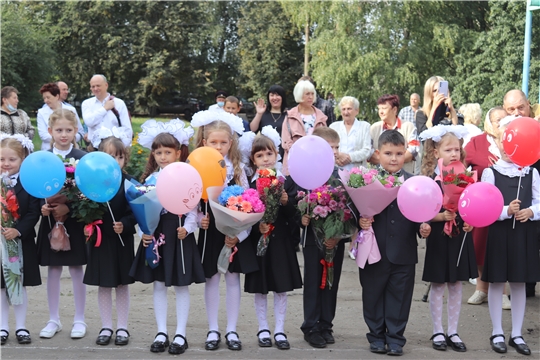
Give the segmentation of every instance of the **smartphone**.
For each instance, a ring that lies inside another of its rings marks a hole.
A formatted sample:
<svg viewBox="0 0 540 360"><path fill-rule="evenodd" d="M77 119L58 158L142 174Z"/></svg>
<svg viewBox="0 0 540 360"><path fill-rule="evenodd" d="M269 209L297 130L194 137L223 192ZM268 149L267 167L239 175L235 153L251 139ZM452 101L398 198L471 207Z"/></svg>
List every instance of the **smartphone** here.
<svg viewBox="0 0 540 360"><path fill-rule="evenodd" d="M449 92L448 87L448 82L446 81L440 81L439 84L439 94L443 94L446 97L448 97Z"/></svg>

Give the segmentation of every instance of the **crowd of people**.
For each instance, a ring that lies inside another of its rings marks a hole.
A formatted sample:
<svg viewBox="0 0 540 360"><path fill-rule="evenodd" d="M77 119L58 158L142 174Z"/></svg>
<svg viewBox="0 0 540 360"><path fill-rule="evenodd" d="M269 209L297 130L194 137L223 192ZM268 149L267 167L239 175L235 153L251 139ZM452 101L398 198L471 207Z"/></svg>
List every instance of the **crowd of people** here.
<svg viewBox="0 0 540 360"><path fill-rule="evenodd" d="M499 354L507 351L502 322L502 308L512 308L512 331L508 344L521 354L531 355L522 333L527 296L534 296L536 282L540 280L540 193L539 162L524 170L512 163L502 148L501 136L506 126L518 116L535 117L529 102L521 90L508 91L501 105L488 111L482 132L479 128L481 116L478 104L463 104L464 127L449 95L438 91L442 77L434 76L426 81L422 108L419 94L410 95L410 106L400 109L399 95L383 94L377 103L380 120L372 125L358 118L360 104L357 98L344 95L338 104L342 120L336 121L332 101L321 98L311 77L300 77L293 92L297 106L288 108L284 89L278 85L270 86L266 99L255 102L256 116L249 124L237 116L242 103L220 90L216 94L216 104L194 115L190 127L175 119L159 127L149 121L143 125L137 141L152 151L140 183L155 182L163 168L172 163L187 161L189 140L195 135L196 148L211 147L223 155L227 185L256 188L257 169L278 169L278 174L285 177L284 190L266 254L256 255L258 239L269 231L269 224L260 223L232 238L218 231L213 212L203 202L180 219L163 208L155 234L142 234L138 250L133 247L136 221L121 186L102 219L103 243L98 247L86 243L89 230L72 216L74 207L60 197L39 200L26 192L18 178L22 162L34 149L31 141L35 131L26 112L18 108L17 89L7 86L1 90L0 161L4 186L13 190L18 204L17 221L13 226L2 223L2 242L21 239L24 277L18 289L11 278L6 278L6 264L2 262L1 318L0 325L2 345L9 339L9 306L14 308L18 344L31 344L30 330L26 329L27 298L26 287L41 285L39 265L47 267L47 293L49 320L38 336L49 339L62 330L59 302L62 267L67 266L71 276L75 312L70 335L75 339L86 336L85 310L86 285L98 287L98 302L102 328L95 339L98 345L129 343L129 285L136 281L153 285L153 303L157 332L149 351L182 354L188 349L189 285L203 283L208 326L205 350L218 350L222 337L218 320L221 271L216 267L222 246L236 249L225 275L227 324L224 340L229 350L242 350L242 343L237 332L241 294L240 273L245 274L244 292L252 294L258 325L257 341L260 347L291 348L284 329L287 309L287 292L303 287L303 322L300 327L306 341L318 349L334 343L333 327L346 239L325 239L326 249L337 249L333 262L334 282L330 289L320 286L325 254L315 244L316 235L309 217L296 210L298 187L289 173L288 155L296 141L309 134L324 139L334 151L335 170L328 182L337 179L337 170L370 165L382 173L408 178L420 174L437 180L444 166L459 161L477 171L481 180L495 185L504 196L504 208L497 222L487 228L475 228L464 222L456 212L443 209L428 223L416 223L403 216L395 200L376 216L367 218L353 208L357 230L373 229L382 259L358 269L362 289L363 317L369 329L367 336L370 352L402 356L413 291L417 253L417 236L428 239L422 279L431 283L429 298L433 329L431 336L433 349L463 352L468 349L457 333L462 295L462 282L475 277L477 289L467 302L478 305L487 300L493 327L489 338L492 349ZM63 82L45 84L40 90L45 103L38 113L37 125L43 151L53 152L67 162L81 159L89 151L102 151L114 157L122 169L127 164L133 132L125 102L109 94L106 76L94 75L89 82L93 96L82 103L82 122L74 108L66 103L68 86ZM69 251L51 250L50 235L61 223L69 235ZM167 288L175 290L177 323L173 337L167 330ZM148 266L145 249L157 239L167 239L158 249L159 266ZM463 246L442 231L447 221L467 235ZM274 294L275 323L272 333L267 318L268 293ZM448 288L447 331L442 326L444 288ZM295 250L301 238L305 272L302 277ZM239 148L239 140L249 132L255 133L246 149ZM114 332L112 290L116 292L117 325ZM84 150L78 147L82 138L89 144ZM520 180L521 190L518 200L514 194ZM505 282L509 282L510 298L505 293ZM40 220L38 233L33 228Z"/></svg>

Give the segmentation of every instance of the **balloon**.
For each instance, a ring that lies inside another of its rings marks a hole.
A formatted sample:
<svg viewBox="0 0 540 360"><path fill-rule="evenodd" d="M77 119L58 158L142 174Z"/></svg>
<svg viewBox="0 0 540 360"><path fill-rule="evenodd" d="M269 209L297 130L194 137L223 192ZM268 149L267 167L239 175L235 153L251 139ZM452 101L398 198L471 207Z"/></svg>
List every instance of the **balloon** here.
<svg viewBox="0 0 540 360"><path fill-rule="evenodd" d="M168 165L160 171L159 176L157 180L156 187L157 196L162 206L168 211L174 214L181 215L186 214L197 206L202 196L203 182L201 176L193 166L189 164L180 162L176 162Z"/></svg>
<svg viewBox="0 0 540 360"><path fill-rule="evenodd" d="M484 182L477 182L466 187L462 193L459 200L458 209L460 215L465 222L476 227L485 227L490 225L498 219L502 211L504 204L504 199L499 189L492 184Z"/></svg>
<svg viewBox="0 0 540 360"><path fill-rule="evenodd" d="M299 139L294 143L289 151L288 158L288 167L290 175L295 182L301 187L305 189L312 190L324 185L329 179L333 172L335 163L333 151L327 141L318 136L309 135Z"/></svg>
<svg viewBox="0 0 540 360"><path fill-rule="evenodd" d="M195 168L201 176L203 186L201 199L208 200L207 188L214 186L223 186L226 181L227 171L225 162L223 157L217 150L207 146L203 146L194 150L187 159L186 162Z"/></svg>
<svg viewBox="0 0 540 360"><path fill-rule="evenodd" d="M510 122L503 133L502 142L504 150L511 161L520 166L529 166L535 163L540 157L540 144L539 140L540 136L540 123L532 118L526 117L522 117Z"/></svg>
<svg viewBox="0 0 540 360"><path fill-rule="evenodd" d="M65 167L61 159L56 155L48 151L38 151L25 158L21 165L19 177L23 188L31 195L38 198L45 198L50 197L58 193L63 186L66 176L66 172Z"/></svg>
<svg viewBox="0 0 540 360"><path fill-rule="evenodd" d="M106 202L112 199L116 194L120 188L122 177L122 171L117 161L109 154L102 152L92 152L82 157L76 167L75 172L75 181L80 191L91 200L98 202Z"/></svg>
<svg viewBox="0 0 540 360"><path fill-rule="evenodd" d="M400 186L397 197L398 206L402 214L408 219L414 222L420 223L432 220L439 212L442 206L443 200L442 192L438 184L432 178L425 176L415 176L408 179Z"/></svg>

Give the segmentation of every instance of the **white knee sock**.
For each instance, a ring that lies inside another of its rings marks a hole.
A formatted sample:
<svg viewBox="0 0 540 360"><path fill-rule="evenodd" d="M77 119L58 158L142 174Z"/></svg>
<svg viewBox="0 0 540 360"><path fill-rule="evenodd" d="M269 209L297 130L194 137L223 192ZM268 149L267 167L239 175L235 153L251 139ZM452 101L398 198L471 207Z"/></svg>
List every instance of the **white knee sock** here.
<svg viewBox="0 0 540 360"><path fill-rule="evenodd" d="M274 293L274 303L275 325L274 334L280 333L284 333L284 325L287 309L287 293ZM274 340L286 340L286 338L282 335L277 335Z"/></svg>
<svg viewBox="0 0 540 360"><path fill-rule="evenodd" d="M75 310L74 321L80 321L84 322L85 320L84 311L85 313L86 291L86 286L83 282L84 275L84 271L82 266L70 266L69 270L72 280L74 299ZM77 331L83 331L85 327L81 324L74 324L73 329Z"/></svg>
<svg viewBox="0 0 540 360"><path fill-rule="evenodd" d="M211 278L206 278L205 289L205 298L207 317L209 325L209 330L219 331L218 319L220 296L219 289L220 277L220 273L218 272ZM211 332L208 336L207 341L215 340L219 339L218 338L217 334Z"/></svg>
<svg viewBox="0 0 540 360"><path fill-rule="evenodd" d="M7 289L3 288L0 293L0 304L1 310L0 315L1 313L0 324L0 329L4 330L9 331L9 304L7 296L6 290Z"/></svg>
<svg viewBox="0 0 540 360"><path fill-rule="evenodd" d="M502 296L505 283L490 283L488 293L488 306L493 328L492 331L492 335L504 334L502 327ZM492 340L496 343L499 342L504 342L504 339L501 337L497 337Z"/></svg>
<svg viewBox="0 0 540 360"><path fill-rule="evenodd" d="M128 285L119 285L116 289L116 299L117 321L117 329L126 329L127 331L128 325L128 321L130 302L130 294ZM123 331L119 331L117 335L124 336L129 335Z"/></svg>
<svg viewBox="0 0 540 360"><path fill-rule="evenodd" d="M98 287L98 305L102 323L102 328L107 328L112 329L112 288L106 287ZM100 335L110 335L110 331L104 330L106 331L100 332Z"/></svg>
<svg viewBox="0 0 540 360"><path fill-rule="evenodd" d="M254 296L254 302L255 310L258 321L259 331L269 328L267 320L267 294L259 294L255 293ZM271 336L267 332L259 333L259 339L269 338Z"/></svg>
<svg viewBox="0 0 540 360"><path fill-rule="evenodd" d="M430 296L429 294L431 317L432 315L433 334L440 333L444 333L442 322L443 300L445 288L445 283L431 283ZM441 335L437 335L432 341L443 341L446 339Z"/></svg>
<svg viewBox="0 0 540 360"><path fill-rule="evenodd" d="M522 336L522 331L521 333L525 313L526 299L526 283L510 283L511 301L512 330L511 337ZM524 343L523 339L516 339L513 341L517 344Z"/></svg>
<svg viewBox="0 0 540 360"><path fill-rule="evenodd" d="M176 333L186 337L186 328L189 314L190 306L190 301L189 286L184 286L180 287L176 286L174 287L176 294L176 302L177 320L177 324ZM184 344L184 340L178 336L174 341L174 342L180 345Z"/></svg>
<svg viewBox="0 0 540 360"><path fill-rule="evenodd" d="M168 334L167 329L167 289L165 286L164 282L154 281L153 286L153 294L154 310L156 319L157 327L157 331L163 333ZM161 341L163 342L167 339L162 335L160 335L155 338L155 341Z"/></svg>
<svg viewBox="0 0 540 360"><path fill-rule="evenodd" d="M447 311L448 319L448 330L447 334L450 335L457 333L458 324L460 313L462 297L462 285L461 281L453 283L447 283L448 289ZM455 336L450 339L454 342L459 342L463 341L457 336Z"/></svg>
<svg viewBox="0 0 540 360"><path fill-rule="evenodd" d="M232 331L236 332L236 329L240 308L241 291L240 284L240 277L239 273L234 273L228 272L225 274L226 290L226 297L227 319L227 333ZM238 340L238 336L232 334L227 338L230 340Z"/></svg>
<svg viewBox="0 0 540 360"><path fill-rule="evenodd" d="M47 288L47 292L49 312L50 321L51 320L58 322L60 321L59 311L60 291L60 280L63 268L62 266L48 266ZM57 325L49 322L43 330L51 331L57 328Z"/></svg>

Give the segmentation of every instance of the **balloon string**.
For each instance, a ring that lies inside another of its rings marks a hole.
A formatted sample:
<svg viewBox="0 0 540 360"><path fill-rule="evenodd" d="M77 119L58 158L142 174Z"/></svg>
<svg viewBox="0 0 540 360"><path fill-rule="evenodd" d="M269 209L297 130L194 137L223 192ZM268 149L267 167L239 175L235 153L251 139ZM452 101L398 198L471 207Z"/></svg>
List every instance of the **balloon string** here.
<svg viewBox="0 0 540 360"><path fill-rule="evenodd" d="M182 259L183 274L185 275L185 264L183 248L183 240L180 240L181 253ZM182 227L181 221L182 215L179 215L179 226Z"/></svg>
<svg viewBox="0 0 540 360"><path fill-rule="evenodd" d="M307 197L307 207L305 216L309 214L309 197L311 190L308 190ZM305 246L306 239L307 235L308 226L305 227L303 237L303 246Z"/></svg>
<svg viewBox="0 0 540 360"><path fill-rule="evenodd" d="M520 189L521 187L522 173L520 173L519 180L518 184L517 195L516 199L519 199ZM513 229L515 229L515 224L516 220L515 215L514 213L513 220Z"/></svg>
<svg viewBox="0 0 540 360"><path fill-rule="evenodd" d="M116 223L116 221L113 213L110 206L109 201L107 201L107 204L112 218L114 223ZM121 235L117 233L118 236L121 242L122 246L125 246L123 241Z"/></svg>
<svg viewBox="0 0 540 360"><path fill-rule="evenodd" d="M463 238L459 254L457 261L456 267L458 267L460 262L460 260L462 253L463 248L466 238L466 237L468 233L466 231L465 234Z"/></svg>
<svg viewBox="0 0 540 360"><path fill-rule="evenodd" d="M50 228L52 229L51 218L50 220L50 216L51 215L47 216ZM47 200L45 197L45 202L48 206Z"/></svg>
<svg viewBox="0 0 540 360"><path fill-rule="evenodd" d="M205 263L204 262L205 251L207 234L207 230L208 229L204 230L204 235L203 248L201 260L201 263ZM205 208L204 215L206 216L208 213L208 202L209 201L205 200Z"/></svg>

